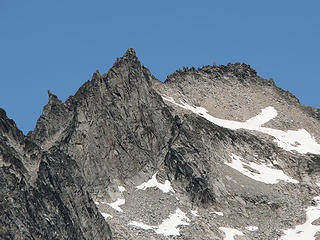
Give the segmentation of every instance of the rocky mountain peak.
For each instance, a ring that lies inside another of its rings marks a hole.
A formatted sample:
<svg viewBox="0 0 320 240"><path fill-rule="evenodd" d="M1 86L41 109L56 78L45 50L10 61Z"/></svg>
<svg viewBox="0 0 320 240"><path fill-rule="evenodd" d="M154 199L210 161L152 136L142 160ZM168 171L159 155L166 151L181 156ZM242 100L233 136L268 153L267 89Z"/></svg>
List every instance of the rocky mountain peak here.
<svg viewBox="0 0 320 240"><path fill-rule="evenodd" d="M136 52L133 48L128 48L125 53L123 57L121 58L133 59L137 59Z"/></svg>
<svg viewBox="0 0 320 240"><path fill-rule="evenodd" d="M0 108L0 118L5 119L7 118L6 111L4 109Z"/></svg>
<svg viewBox="0 0 320 240"><path fill-rule="evenodd" d="M48 103L50 104L54 104L58 102L62 103L60 102L62 101L58 99L58 97L49 90L48 91L48 101L49 99Z"/></svg>
<svg viewBox="0 0 320 240"><path fill-rule="evenodd" d="M221 65L217 66L215 63L212 65L206 65L202 67L197 69L193 67L189 68L190 67L184 67L178 70L172 74L169 75L166 80L166 83L171 84L175 84L175 83L179 84L183 79L188 79L188 76L195 78L206 76L211 76L211 79L216 80L224 80L227 78L233 78L242 83L247 84L257 84L275 85L273 80L267 80L262 78L258 76L256 70L249 65L245 63L235 62L237 63L229 63L226 65Z"/></svg>
<svg viewBox="0 0 320 240"><path fill-rule="evenodd" d="M21 139L23 138L23 134L22 131L20 131L13 120L8 118L5 110L1 108L0 109L0 135L7 138L8 137L14 139Z"/></svg>
<svg viewBox="0 0 320 240"><path fill-rule="evenodd" d="M304 222L307 209L320 210L320 203L315 196L320 196L319 186L320 126L318 110L300 106L294 96L275 86L273 81L259 77L254 69L243 63L228 64L224 66L205 66L199 69L186 68L168 76L167 81L163 83L155 78L148 69L142 66L133 49L128 49L124 55L118 59L107 73L101 75L98 70L93 73L92 80L85 82L74 95L65 102L60 101L57 96L48 91L49 101L37 122L35 130L16 144L9 146L6 141L0 141L0 159L17 157L26 167L23 173L31 175L26 179L28 202L21 197L25 191L19 190L13 193L6 189L19 186L19 176L12 178L6 168L0 166L0 181L6 183L6 188L1 188L2 194L16 199L16 209L23 209L23 217L35 216L37 225L29 219L22 227L39 225L44 227L37 236L50 239L110 239L111 235L107 224L97 211L97 207L110 226L115 239L227 239L231 232L243 235L243 239L279 239L284 231ZM5 135L1 130L7 128L7 119L4 111L0 109L0 134ZM20 221L15 211L1 215L2 222L9 215ZM63 230L55 237L56 225ZM315 225L307 219L308 228ZM0 204L1 209L14 209ZM48 227L48 236L41 235ZM28 144L28 151L20 147ZM28 227L28 234L35 230ZM4 179L11 179L9 183Z"/></svg>
<svg viewBox="0 0 320 240"><path fill-rule="evenodd" d="M120 68L127 64L128 67L135 68L140 68L141 66L141 64L138 58L134 49L133 48L129 48L122 57L118 58L111 69L111 70L115 68Z"/></svg>
<svg viewBox="0 0 320 240"><path fill-rule="evenodd" d="M99 80L101 78L101 74L100 74L99 70L97 70L93 73L92 78L92 80Z"/></svg>

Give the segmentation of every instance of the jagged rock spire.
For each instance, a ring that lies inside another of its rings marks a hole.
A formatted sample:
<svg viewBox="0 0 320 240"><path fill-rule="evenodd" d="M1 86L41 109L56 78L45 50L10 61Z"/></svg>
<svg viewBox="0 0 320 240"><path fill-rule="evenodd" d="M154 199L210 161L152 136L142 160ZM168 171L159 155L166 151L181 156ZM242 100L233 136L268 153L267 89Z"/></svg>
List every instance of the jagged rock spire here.
<svg viewBox="0 0 320 240"><path fill-rule="evenodd" d="M4 109L0 108L0 139L2 134L4 137L4 135L11 136L15 139L19 139L23 138L23 134L17 127L15 122L7 116L6 112Z"/></svg>
<svg viewBox="0 0 320 240"><path fill-rule="evenodd" d="M0 118L7 118L6 111L4 109L0 108Z"/></svg>
<svg viewBox="0 0 320 240"><path fill-rule="evenodd" d="M93 80L100 79L101 76L99 70L98 69L93 73L92 78Z"/></svg>
<svg viewBox="0 0 320 240"><path fill-rule="evenodd" d="M121 67L124 64L135 67L141 67L141 64L138 58L134 49L133 48L129 48L121 58L117 58L117 60L114 64L112 68L112 69Z"/></svg>
<svg viewBox="0 0 320 240"><path fill-rule="evenodd" d="M127 58L134 57L138 57L136 55L136 51L132 48L128 48L123 57L129 57Z"/></svg>
<svg viewBox="0 0 320 240"><path fill-rule="evenodd" d="M53 94L49 89L48 92L49 104L52 104L57 102L61 102L55 94Z"/></svg>

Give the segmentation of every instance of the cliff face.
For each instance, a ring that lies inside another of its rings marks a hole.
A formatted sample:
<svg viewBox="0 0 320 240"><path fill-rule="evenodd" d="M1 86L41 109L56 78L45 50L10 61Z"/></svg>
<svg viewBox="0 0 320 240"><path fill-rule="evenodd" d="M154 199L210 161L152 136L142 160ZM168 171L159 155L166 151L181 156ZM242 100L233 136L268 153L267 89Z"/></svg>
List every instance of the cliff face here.
<svg viewBox="0 0 320 240"><path fill-rule="evenodd" d="M163 83L156 79L139 61L133 49L129 49L106 74L94 73L92 79L82 85L75 95L62 102L49 91L49 101L37 123L36 128L25 137L1 111L2 120L1 162L3 171L9 168L1 180L6 182L7 187L14 186L17 191L1 190L3 195L17 200L3 202L15 204L26 212L20 216L12 210L4 215L15 221L22 222L26 231L21 237L36 232L38 238L108 239L111 235L108 225L97 211L91 197L109 224L115 239L223 239L227 234L223 227L236 229L242 233L241 239L278 239L284 230L305 222L306 208L317 203L312 198L320 194L317 183L319 183L320 127L318 109L302 106L292 94L277 87L273 80L262 79L249 65L237 63L224 66L206 66L200 69L184 69L173 74ZM31 220L39 227L37 231L26 226ZM2 232L8 232L9 227Z"/></svg>
<svg viewBox="0 0 320 240"><path fill-rule="evenodd" d="M34 131L30 134L31 138L39 144L47 147L56 146L74 158L82 170L85 178L93 191L103 191L113 179L124 179L131 178L143 172L151 173L162 164L171 135L171 130L174 125L173 117L159 95L151 88L151 73L142 66L136 56L134 51L130 48L124 56L117 61L107 74L101 76L97 71L93 76L92 80L87 82L79 89L75 95L63 103L54 96L50 94L50 100L38 122Z"/></svg>
<svg viewBox="0 0 320 240"><path fill-rule="evenodd" d="M11 120L7 118L5 112L0 108L0 179L1 185L0 194L1 198L0 203L0 239L111 239L111 232L109 227L97 209L87 191L85 183L76 162L56 148L51 149L51 153L44 152L35 144L24 136L16 127L15 123Z"/></svg>

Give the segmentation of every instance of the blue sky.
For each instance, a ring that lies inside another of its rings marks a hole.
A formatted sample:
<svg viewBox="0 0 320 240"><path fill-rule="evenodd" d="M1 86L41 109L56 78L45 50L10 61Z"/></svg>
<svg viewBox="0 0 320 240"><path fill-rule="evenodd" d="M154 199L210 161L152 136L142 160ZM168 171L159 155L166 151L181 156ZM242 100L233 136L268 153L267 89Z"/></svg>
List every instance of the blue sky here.
<svg viewBox="0 0 320 240"><path fill-rule="evenodd" d="M96 68L105 73L117 57L121 56L129 47L134 47L142 63L157 77L163 81L167 75L184 66L193 66L197 67L213 63L222 64L239 61L247 63L257 70L259 75L266 78L272 77L279 86L294 93L304 104L320 108L319 94L320 46L320 1L273 1L240 0L228 1L201 0L197 1L153 1L149 0L129 1L88 1L74 0L40 1L30 0L26 1L0 0L0 106L6 110L9 117L15 120L19 128L26 132L33 129L43 107L47 102L47 90L49 89L63 100L74 93L86 80L90 79Z"/></svg>

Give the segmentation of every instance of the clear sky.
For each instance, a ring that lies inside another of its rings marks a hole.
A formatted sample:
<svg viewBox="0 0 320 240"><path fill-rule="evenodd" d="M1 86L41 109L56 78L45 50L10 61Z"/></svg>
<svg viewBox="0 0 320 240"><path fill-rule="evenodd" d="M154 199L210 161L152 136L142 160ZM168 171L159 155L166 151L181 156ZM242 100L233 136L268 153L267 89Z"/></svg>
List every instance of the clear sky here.
<svg viewBox="0 0 320 240"><path fill-rule="evenodd" d="M96 0L85 1L77 0L57 0L53 1L33 0L0 0L0 106L6 110L9 117L15 120L19 128L26 132L33 129L43 107L48 101L47 92L48 88L62 100L73 94L86 80L90 79L96 69L105 72L111 67L116 58L121 56L130 47L135 48L140 61L157 77L163 81L167 75L184 66L193 66L197 67L214 63L221 64L240 61L250 64L262 77L274 79L277 85L295 94L303 104L320 108L319 94L320 84L319 78L320 62L320 1L272 0L265 1L249 0L220 1L211 0L183 1L175 0L167 1L137 0L120 1Z"/></svg>

